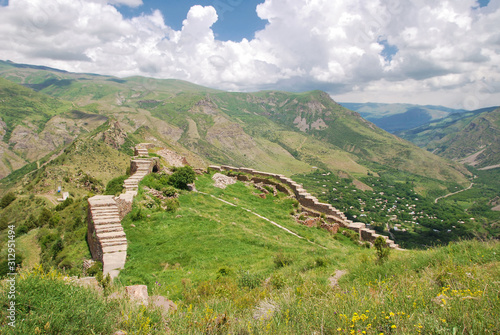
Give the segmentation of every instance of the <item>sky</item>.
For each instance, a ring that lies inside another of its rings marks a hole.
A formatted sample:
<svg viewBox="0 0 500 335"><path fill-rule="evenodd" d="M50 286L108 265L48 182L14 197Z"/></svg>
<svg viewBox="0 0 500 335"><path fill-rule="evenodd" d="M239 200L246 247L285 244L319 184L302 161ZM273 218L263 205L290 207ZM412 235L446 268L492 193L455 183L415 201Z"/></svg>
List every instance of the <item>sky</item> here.
<svg viewBox="0 0 500 335"><path fill-rule="evenodd" d="M424 0L122 0L0 0L0 59L14 62L48 66L69 71L104 74L122 77L137 75L149 77L182 79L201 85L231 91L283 90L297 92L319 89L328 92L334 100L341 102L370 102L432 104L454 108L475 109L500 104L500 0L456 0L446 1Z"/></svg>

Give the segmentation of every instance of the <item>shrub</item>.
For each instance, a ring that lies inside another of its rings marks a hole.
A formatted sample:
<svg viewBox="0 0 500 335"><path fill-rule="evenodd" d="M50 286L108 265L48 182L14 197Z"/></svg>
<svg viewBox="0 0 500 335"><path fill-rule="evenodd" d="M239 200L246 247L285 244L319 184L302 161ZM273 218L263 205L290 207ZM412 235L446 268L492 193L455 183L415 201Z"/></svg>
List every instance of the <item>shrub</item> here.
<svg viewBox="0 0 500 335"><path fill-rule="evenodd" d="M98 274L96 273L102 272L102 262L98 261L96 261L93 265L86 270L87 275L90 276L95 276Z"/></svg>
<svg viewBox="0 0 500 335"><path fill-rule="evenodd" d="M48 224L50 219L51 219L52 215L51 211L45 207L43 207L38 217L38 226L41 227L46 224Z"/></svg>
<svg viewBox="0 0 500 335"><path fill-rule="evenodd" d="M107 184L106 187L105 195L115 195L121 193L123 189L123 187L124 181L128 178L127 174L122 176L111 179Z"/></svg>
<svg viewBox="0 0 500 335"><path fill-rule="evenodd" d="M187 189L187 185L192 183L195 181L196 177L194 170L189 166L183 166L185 167L177 168L175 171L170 177L169 180L169 184L179 189Z"/></svg>
<svg viewBox="0 0 500 335"><path fill-rule="evenodd" d="M354 242L360 241L359 240L359 233L356 232L349 229L345 229L341 231L342 234L350 239Z"/></svg>
<svg viewBox="0 0 500 335"><path fill-rule="evenodd" d="M378 236L375 240L374 245L376 249L377 261L377 263L382 264L387 260L390 252L390 248L388 248L386 244L386 240L381 236Z"/></svg>
<svg viewBox="0 0 500 335"><path fill-rule="evenodd" d="M6 229L8 227L9 221L6 215L2 215L1 217L0 215L0 231Z"/></svg>
<svg viewBox="0 0 500 335"><path fill-rule="evenodd" d="M5 194L0 201L0 208L4 208L11 204L16 198L16 197L13 192L8 192L10 193Z"/></svg>
<svg viewBox="0 0 500 335"><path fill-rule="evenodd" d="M27 225L25 224L21 224L23 225L18 226L16 230L16 237L18 237L24 234L28 233L29 229Z"/></svg>
<svg viewBox="0 0 500 335"><path fill-rule="evenodd" d="M161 193L162 192L164 196L169 197L174 197L177 193L175 188L171 186L166 186L161 189Z"/></svg>
<svg viewBox="0 0 500 335"><path fill-rule="evenodd" d="M165 211L169 212L173 212L177 210L179 207L179 202L177 198L167 198L169 199L165 199L162 203L162 205L165 209Z"/></svg>
<svg viewBox="0 0 500 335"><path fill-rule="evenodd" d="M329 259L325 257L320 256L315 259L315 263L316 267L325 267L330 263Z"/></svg>
<svg viewBox="0 0 500 335"><path fill-rule="evenodd" d="M5 260L0 261L0 278L2 278L8 274L8 273L12 273L15 272L10 269L9 262L6 258ZM24 257L18 252L16 252L14 262L15 262L16 272L18 267L22 264Z"/></svg>
<svg viewBox="0 0 500 335"><path fill-rule="evenodd" d="M138 209L132 212L131 217L132 221L136 221L140 220L145 216L142 213L142 209L140 206Z"/></svg>
<svg viewBox="0 0 500 335"><path fill-rule="evenodd" d="M268 185L263 185L263 188L267 190L268 192L273 193L274 193L274 191L273 187L272 187Z"/></svg>
<svg viewBox="0 0 500 335"><path fill-rule="evenodd" d="M282 253L277 253L279 254L276 254L273 260L274 263L277 268L280 268L289 265L293 263L293 260L288 256Z"/></svg>
<svg viewBox="0 0 500 335"><path fill-rule="evenodd" d="M222 277L230 275L232 272L232 270L228 267L222 266L224 267L219 268L217 272L216 277L218 279Z"/></svg>
<svg viewBox="0 0 500 335"><path fill-rule="evenodd" d="M57 212L52 215L48 222L49 223L49 227L52 228L56 227L59 223L61 221L61 217L60 216Z"/></svg>
<svg viewBox="0 0 500 335"><path fill-rule="evenodd" d="M61 203L56 206L55 209L57 211L61 211L70 205L73 204L74 201L73 198L69 198L69 197Z"/></svg>

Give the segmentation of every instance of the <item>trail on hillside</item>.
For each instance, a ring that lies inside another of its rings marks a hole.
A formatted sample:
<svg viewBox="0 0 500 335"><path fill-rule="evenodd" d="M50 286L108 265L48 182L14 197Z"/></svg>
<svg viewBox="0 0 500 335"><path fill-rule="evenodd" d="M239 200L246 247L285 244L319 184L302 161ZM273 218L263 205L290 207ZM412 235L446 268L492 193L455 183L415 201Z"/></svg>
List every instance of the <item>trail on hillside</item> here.
<svg viewBox="0 0 500 335"><path fill-rule="evenodd" d="M438 201L438 200L454 195L470 189L473 187L474 183L471 183L470 186L462 190L456 192L450 193L446 195L439 197L435 199L435 203L439 202Z"/></svg>
<svg viewBox="0 0 500 335"><path fill-rule="evenodd" d="M209 196L217 200L227 204L234 207L238 207L264 220L269 222L277 227L294 236L300 239L304 239L310 243L320 247L324 249L328 249L327 248L312 241L308 240L294 232L283 226L257 213L256 213L249 209L242 207L239 206L230 202L207 193L199 191L197 191L198 193Z"/></svg>

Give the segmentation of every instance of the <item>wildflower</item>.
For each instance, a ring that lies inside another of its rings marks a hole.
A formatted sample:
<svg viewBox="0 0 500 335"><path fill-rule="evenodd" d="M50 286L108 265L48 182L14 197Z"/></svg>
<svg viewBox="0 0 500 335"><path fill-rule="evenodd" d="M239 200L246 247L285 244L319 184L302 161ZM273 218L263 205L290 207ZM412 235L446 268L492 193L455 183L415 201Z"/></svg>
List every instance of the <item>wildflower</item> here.
<svg viewBox="0 0 500 335"><path fill-rule="evenodd" d="M396 329L398 327L395 325L391 325L392 330L393 329Z"/></svg>

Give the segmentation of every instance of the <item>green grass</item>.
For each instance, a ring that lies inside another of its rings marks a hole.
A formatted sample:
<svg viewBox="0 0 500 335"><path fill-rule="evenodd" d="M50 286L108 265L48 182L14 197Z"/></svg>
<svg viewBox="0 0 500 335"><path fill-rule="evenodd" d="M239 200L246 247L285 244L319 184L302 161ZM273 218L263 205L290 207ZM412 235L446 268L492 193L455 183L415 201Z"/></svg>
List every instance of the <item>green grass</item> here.
<svg viewBox="0 0 500 335"><path fill-rule="evenodd" d="M119 280L125 284L141 282L153 283L158 282L164 284L164 289L180 298L182 290L182 280L188 279L192 282L199 282L208 278L215 279L218 270L222 267L230 268L235 272L242 270L266 276L272 271L272 257L281 251L292 255L300 254L306 248L308 257L313 257L324 253L323 245L330 246L339 244L325 232L317 229L309 229L296 223L288 213L293 207L293 201L282 194L277 198L269 197L262 199L252 194L253 189L242 183L231 185L226 190L214 189L210 184L210 175L200 176L196 185L198 190L212 194L238 206L234 207L205 194L183 192L179 198L181 206L179 210L173 213L142 211L142 215L151 215L143 220L134 222L130 216L125 219L123 223L129 242L128 259L125 269L120 275ZM245 210L245 208L256 212L317 243L313 244L290 234ZM136 201L141 203L141 195Z"/></svg>
<svg viewBox="0 0 500 335"><path fill-rule="evenodd" d="M332 237L323 230L298 225L289 214L294 202L283 194L263 199L253 193L260 193L253 186L238 182L223 190L213 187L210 174L198 176L196 184L198 190L207 194L182 191L179 197L180 207L174 214L141 208L142 219L133 220L139 207L147 203L145 194L140 189L132 212L123 222L129 243L127 263L112 287L105 290L105 295L123 290L123 285L147 284L150 294L160 294L176 302L178 311L161 316L154 309L138 307L124 300L110 300L87 289L66 284L56 272L41 272L38 267L20 275L18 283L18 327L15 332L6 326L6 308L0 309L2 334L29 333L65 334L112 333L120 329L132 334L304 334L359 334L449 334L465 332L471 334L497 334L500 330L500 283L500 242L463 241L427 250L390 251L387 262L377 264L375 250L358 246L341 234ZM315 243L293 236L250 213L246 209L256 212L308 238ZM333 288L329 282L338 269L348 271ZM0 297L0 305L5 307L9 300L4 293ZM61 213L80 209L76 202ZM237 205L232 206L217 199L222 199Z"/></svg>

